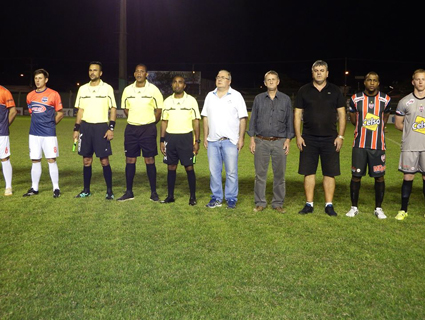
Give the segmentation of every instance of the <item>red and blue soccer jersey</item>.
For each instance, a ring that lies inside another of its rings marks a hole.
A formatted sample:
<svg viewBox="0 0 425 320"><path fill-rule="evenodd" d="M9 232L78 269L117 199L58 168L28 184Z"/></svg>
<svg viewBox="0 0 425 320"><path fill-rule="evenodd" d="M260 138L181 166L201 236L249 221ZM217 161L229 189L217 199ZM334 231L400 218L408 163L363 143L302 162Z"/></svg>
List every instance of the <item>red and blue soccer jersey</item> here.
<svg viewBox="0 0 425 320"><path fill-rule="evenodd" d="M360 92L353 95L350 100L349 113L356 113L357 123L354 134L354 140L353 147L381 150L385 150L384 121L384 113L390 113L390 98L387 94L380 92L374 96L367 96L364 92Z"/></svg>
<svg viewBox="0 0 425 320"><path fill-rule="evenodd" d="M13 98L12 95L9 90L8 90L2 86L0 86L0 136L8 136L9 134L9 108L14 107L15 107L15 103Z"/></svg>
<svg viewBox="0 0 425 320"><path fill-rule="evenodd" d="M27 103L29 111L31 115L30 135L43 136L56 136L56 125L55 120L56 112L62 110L62 104L61 99L59 93L47 87L44 91L40 92L34 91L30 92L27 96Z"/></svg>

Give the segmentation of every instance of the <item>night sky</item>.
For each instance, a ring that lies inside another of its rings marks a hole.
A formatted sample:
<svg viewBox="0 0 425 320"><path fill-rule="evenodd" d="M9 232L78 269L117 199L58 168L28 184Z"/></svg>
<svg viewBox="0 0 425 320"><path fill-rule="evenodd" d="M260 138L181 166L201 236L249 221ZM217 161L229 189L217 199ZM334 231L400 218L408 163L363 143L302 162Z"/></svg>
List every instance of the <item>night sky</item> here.
<svg viewBox="0 0 425 320"><path fill-rule="evenodd" d="M203 77L213 79L217 71L224 68L230 70L233 75L232 87L255 87L261 85L263 75L267 70L273 69L301 83L309 82L311 65L317 59L325 59L329 64L331 81L343 86L345 62L350 73L346 80L354 86L355 77L373 70L381 74L381 82L388 85L409 79L416 68L425 68L422 18L415 18L413 4L402 2L341 1L336 5L329 1L308 1L178 0L127 0L128 68L129 80L136 63L143 62L152 70L201 70ZM0 61L0 83L4 85L28 84L30 71L42 67L50 72L50 87L62 90L75 90L77 82L88 82L87 70L89 60L101 60L104 65L103 79L118 89L119 0L84 0L62 1L40 0L31 2L12 1L2 4L2 18L1 37L3 46ZM281 90L285 91L283 82Z"/></svg>

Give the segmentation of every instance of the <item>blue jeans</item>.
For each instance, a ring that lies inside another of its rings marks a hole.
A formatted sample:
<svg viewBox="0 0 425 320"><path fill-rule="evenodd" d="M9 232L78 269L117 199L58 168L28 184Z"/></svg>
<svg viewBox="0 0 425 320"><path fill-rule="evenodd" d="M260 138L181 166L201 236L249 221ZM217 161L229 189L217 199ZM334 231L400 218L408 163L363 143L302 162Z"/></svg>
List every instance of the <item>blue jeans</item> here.
<svg viewBox="0 0 425 320"><path fill-rule="evenodd" d="M210 175L210 188L212 192L212 197L219 201L223 200L222 176L223 162L226 171L225 190L224 196L227 201L232 200L237 201L238 189L238 153L237 146L231 143L230 140L220 140L222 141L209 142L207 151L209 163Z"/></svg>

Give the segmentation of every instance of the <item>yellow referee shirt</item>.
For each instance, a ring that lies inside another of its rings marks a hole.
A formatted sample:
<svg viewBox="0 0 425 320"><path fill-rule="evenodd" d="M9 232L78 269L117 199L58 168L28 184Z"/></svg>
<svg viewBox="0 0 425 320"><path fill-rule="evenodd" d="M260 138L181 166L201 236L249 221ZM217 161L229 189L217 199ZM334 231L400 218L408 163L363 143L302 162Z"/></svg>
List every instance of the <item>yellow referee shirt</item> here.
<svg viewBox="0 0 425 320"><path fill-rule="evenodd" d="M163 109L163 97L160 91L157 87L146 80L145 87L137 87L135 82L124 89L122 96L122 102L121 107L128 110L128 117L127 122L132 125L144 125L156 122L155 113L155 109Z"/></svg>
<svg viewBox="0 0 425 320"><path fill-rule="evenodd" d="M180 134L187 133L193 131L193 127L192 122L195 119L200 119L200 114L198 104L196 100L193 96L189 95L184 92L184 96L179 99L174 98L174 94L167 98L164 102L164 108L162 114L162 120L168 121L166 132L173 134Z"/></svg>
<svg viewBox="0 0 425 320"><path fill-rule="evenodd" d="M78 91L76 100L75 104L75 108L83 109L84 111L82 118L83 121L90 123L103 123L108 122L109 116L109 108L116 108L116 103L113 88L108 84L100 80L99 85L95 86L90 86L90 83L85 84L80 87Z"/></svg>

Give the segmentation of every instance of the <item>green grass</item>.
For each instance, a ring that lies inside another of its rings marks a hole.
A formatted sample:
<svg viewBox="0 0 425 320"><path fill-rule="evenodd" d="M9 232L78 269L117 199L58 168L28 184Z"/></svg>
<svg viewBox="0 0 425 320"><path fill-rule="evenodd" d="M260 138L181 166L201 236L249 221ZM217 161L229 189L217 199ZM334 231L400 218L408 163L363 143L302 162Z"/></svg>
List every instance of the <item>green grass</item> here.
<svg viewBox="0 0 425 320"><path fill-rule="evenodd" d="M425 241L424 200L419 175L415 180L409 208L409 217L404 221L396 221L394 217L399 208L402 174L397 171L400 134L389 124L387 157L386 194L383 207L389 218L381 222L373 216L374 202L373 178L363 178L359 205L360 213L354 220L343 216L350 207L349 192L352 125L348 126L345 143L342 152L342 175L338 177L334 204L339 216L332 219L323 213L324 200L320 173L317 178L314 214L303 216L297 214L304 204L303 178L297 174L298 152L293 141L288 159L286 212L283 216L268 208L260 213L253 213L253 195L254 173L253 158L248 149L248 137L239 158L240 194L236 210L204 208L210 197L207 157L205 149L201 150L196 164L198 205L190 208L186 174L179 166L176 189L176 204L162 205L149 201L149 188L143 161L139 159L135 182L135 200L122 203L104 201L105 186L99 161L94 161L92 188L93 196L86 199L73 199L82 188L82 158L72 151L72 135L73 119L66 118L58 126L60 153L58 160L62 197L53 200L47 165L43 159L43 173L38 196L23 199L22 195L29 188L31 163L28 157L28 141L29 117L19 117L11 128L11 141L14 196L1 198L0 225L0 319L423 319L425 315L425 283L422 272L425 261ZM115 154L111 157L115 195L120 197L125 188L123 142L124 120L118 120L112 147ZM166 165L157 156L158 192L161 198L166 197ZM267 192L271 201L271 172Z"/></svg>

